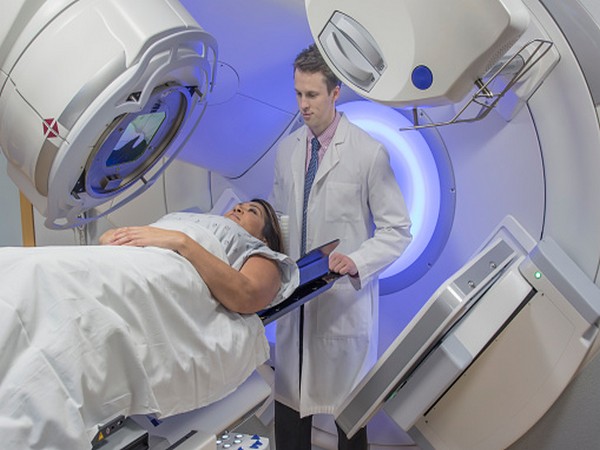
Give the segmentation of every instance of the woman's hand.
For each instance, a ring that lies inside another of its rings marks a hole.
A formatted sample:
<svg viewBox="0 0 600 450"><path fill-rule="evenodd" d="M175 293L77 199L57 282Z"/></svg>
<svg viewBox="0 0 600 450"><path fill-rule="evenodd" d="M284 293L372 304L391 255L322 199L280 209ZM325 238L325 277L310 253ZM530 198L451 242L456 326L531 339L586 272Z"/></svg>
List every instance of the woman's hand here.
<svg viewBox="0 0 600 450"><path fill-rule="evenodd" d="M149 226L133 226L131 227L123 227L110 230L103 234L99 240L100 244L105 245L134 246L141 247L153 246L173 250L179 252L185 240L186 235L178 231L167 230Z"/></svg>

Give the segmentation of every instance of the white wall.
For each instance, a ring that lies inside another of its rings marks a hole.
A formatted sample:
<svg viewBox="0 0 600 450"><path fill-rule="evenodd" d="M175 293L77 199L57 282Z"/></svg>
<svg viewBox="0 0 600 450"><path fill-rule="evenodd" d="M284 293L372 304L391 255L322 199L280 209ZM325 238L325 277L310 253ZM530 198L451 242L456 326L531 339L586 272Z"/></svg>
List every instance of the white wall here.
<svg viewBox="0 0 600 450"><path fill-rule="evenodd" d="M0 152L0 246L7 246L22 245L20 210L19 192L6 173L6 168L7 162L3 154Z"/></svg>

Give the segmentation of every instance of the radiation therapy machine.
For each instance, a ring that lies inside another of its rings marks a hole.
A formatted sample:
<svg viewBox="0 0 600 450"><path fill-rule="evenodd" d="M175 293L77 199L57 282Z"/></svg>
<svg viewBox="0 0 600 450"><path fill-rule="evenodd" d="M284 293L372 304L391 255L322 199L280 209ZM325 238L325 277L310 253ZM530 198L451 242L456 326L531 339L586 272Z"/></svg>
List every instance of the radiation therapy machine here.
<svg viewBox="0 0 600 450"><path fill-rule="evenodd" d="M414 239L404 255L380 275L380 358L335 412L337 422L348 435L367 425L373 448L460 449L594 448L600 440L598 400L600 295L597 278L600 261L600 212L596 198L600 188L600 64L600 8L595 0L430 0L382 1L377 7L360 0L272 0L201 2L187 0L24 0L5 2L0 17L0 143L10 179L34 207L45 227L55 232L114 224L114 217L140 208L154 212L158 203L143 204L145 198L169 198L169 187L180 195L200 185L196 195L208 197L200 209L210 211L216 198L232 190L250 198L269 193L276 142L300 125L290 77L293 54L314 41L344 86L337 106L349 119L384 143L409 208ZM206 407L171 417L117 417L98 426L95 447L172 449L269 448L268 439L245 432L223 433L253 414L267 419L273 386L271 367L261 367L230 395ZM336 279L326 271L327 247L301 263L308 285L274 310L261 313L265 325L328 288ZM319 449L335 449L335 426L316 417L312 443Z"/></svg>
<svg viewBox="0 0 600 450"><path fill-rule="evenodd" d="M541 440L518 441L544 417L584 365L595 356L600 315L600 291L595 283L598 265L598 211L589 215L565 204L575 200L578 189L595 191L597 182L587 185L598 169L598 114L599 88L600 12L596 3L583 1L561 2L543 1L459 2L464 9L443 2L426 5L447 19L442 23L427 18L422 4L408 2L388 4L388 10L369 8L358 1L306 2L312 35L333 70L353 91L370 100L407 110L411 129L470 124L484 120L493 108L508 123L521 120L523 107L533 119L543 153L541 170L545 185L541 228L525 230L511 214L507 214L481 248L426 301L336 413L337 422L350 435L367 425L380 408L423 449L503 449L512 446L545 448ZM546 89L554 82L562 83L568 95L575 95L579 85L585 107L570 98L541 115L536 102L557 101ZM593 143L578 147L581 138L561 128L557 109L588 125L590 129L577 128ZM478 54L474 42L483 44L490 36L501 36L488 54ZM583 222L593 220L591 233L578 234ZM511 164L532 168L520 154ZM449 102L456 106L442 113L434 106ZM505 181L516 182L516 176L533 177L517 170ZM591 255L587 271L580 268L586 253ZM475 87L462 86L458 80L474 80ZM561 139L556 146L546 141L548 135ZM488 36L479 32L497 26L498 30ZM584 447L598 440L583 436ZM580 246L593 246L593 251L581 251ZM593 161L593 169L578 170ZM568 175L577 166L577 175Z"/></svg>

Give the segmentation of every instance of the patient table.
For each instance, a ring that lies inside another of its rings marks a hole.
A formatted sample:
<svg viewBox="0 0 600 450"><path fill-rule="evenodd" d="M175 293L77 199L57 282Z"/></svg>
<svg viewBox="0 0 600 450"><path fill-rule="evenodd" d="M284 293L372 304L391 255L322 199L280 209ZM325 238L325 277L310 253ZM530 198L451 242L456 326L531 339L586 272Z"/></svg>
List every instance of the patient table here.
<svg viewBox="0 0 600 450"><path fill-rule="evenodd" d="M159 420L149 416L135 416L127 418L120 417L111 422L100 427L93 448L101 448L105 450L139 450L143 449L162 450L172 449L183 450L212 450L224 448L245 449L269 449L269 439L253 435L227 432L245 421L253 414L259 414L262 407L266 406L273 386L268 382L270 367L265 367L253 374L229 396L207 407Z"/></svg>
<svg viewBox="0 0 600 450"><path fill-rule="evenodd" d="M260 415L265 407L269 404L273 386L273 370L265 365L256 371L229 396L206 407L160 420L149 416L118 417L105 424L99 425L97 434L92 441L92 449L115 450L140 450L144 449L161 450L211 450L225 448L238 450L254 449L269 450L269 439L260 436L229 432L253 415ZM329 289L341 275L329 272L328 265L328 255L339 245L339 240L334 240L313 250L297 261L300 272L300 285L289 298L277 305L257 313L265 325L270 323Z"/></svg>

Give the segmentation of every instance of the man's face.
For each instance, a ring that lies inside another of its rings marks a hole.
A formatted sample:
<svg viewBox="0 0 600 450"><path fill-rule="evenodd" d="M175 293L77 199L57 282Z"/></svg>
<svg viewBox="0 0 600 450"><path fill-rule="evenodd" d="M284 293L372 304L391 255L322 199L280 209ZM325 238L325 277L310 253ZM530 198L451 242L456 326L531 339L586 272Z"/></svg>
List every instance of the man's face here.
<svg viewBox="0 0 600 450"><path fill-rule="evenodd" d="M294 74L294 86L298 103L299 109L306 124L316 136L320 135L333 121L335 114L335 103L339 95L340 89L338 85L329 94L327 88L323 74L319 72L315 73L310 73L296 70Z"/></svg>

